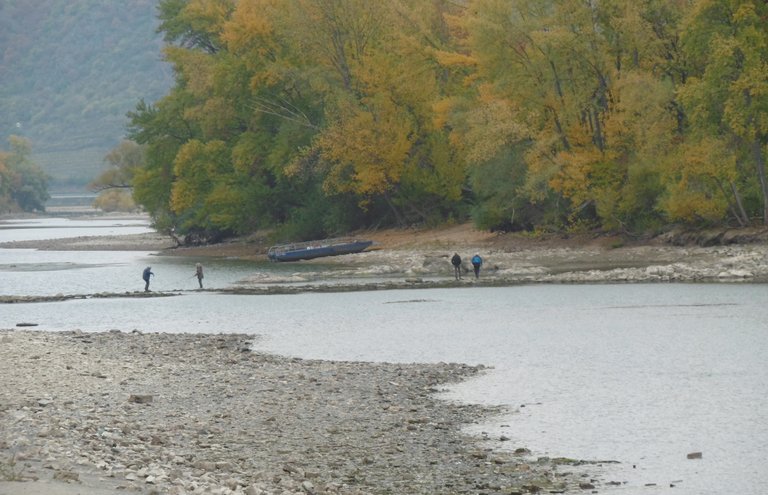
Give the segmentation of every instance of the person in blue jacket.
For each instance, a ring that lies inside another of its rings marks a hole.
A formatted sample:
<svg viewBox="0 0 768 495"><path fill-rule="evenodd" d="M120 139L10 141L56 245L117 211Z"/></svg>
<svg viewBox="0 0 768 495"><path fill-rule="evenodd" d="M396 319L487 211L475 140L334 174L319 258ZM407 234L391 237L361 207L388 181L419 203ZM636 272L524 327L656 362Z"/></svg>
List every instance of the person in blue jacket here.
<svg viewBox="0 0 768 495"><path fill-rule="evenodd" d="M149 292L150 277L154 275L154 274L151 270L151 269L150 265L144 269L142 277L145 282L145 292Z"/></svg>
<svg viewBox="0 0 768 495"><path fill-rule="evenodd" d="M475 254L472 258L471 261L476 279L480 278L479 277L480 269L483 263L483 261L479 254Z"/></svg>

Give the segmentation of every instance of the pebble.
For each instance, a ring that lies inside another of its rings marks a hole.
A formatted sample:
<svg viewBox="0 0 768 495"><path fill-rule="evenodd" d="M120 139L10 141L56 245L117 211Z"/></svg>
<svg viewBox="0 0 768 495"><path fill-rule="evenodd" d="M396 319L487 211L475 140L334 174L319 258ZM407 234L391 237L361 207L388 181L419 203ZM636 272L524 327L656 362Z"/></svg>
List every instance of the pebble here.
<svg viewBox="0 0 768 495"><path fill-rule="evenodd" d="M442 401L432 394L444 385L473 377L483 368L454 363L414 364L343 362L293 359L257 352L258 339L244 334L207 334L41 332L17 329L0 331L0 464L15 456L27 456L21 476L65 479L69 482L134 493L267 495L324 494L332 495L469 493L512 493L527 485L555 491L578 487L580 478L571 467L554 477L560 466L548 461L530 464L525 455L481 448L481 439L468 436L461 427L490 418L497 410ZM88 359L83 359L82 348L88 345Z"/></svg>

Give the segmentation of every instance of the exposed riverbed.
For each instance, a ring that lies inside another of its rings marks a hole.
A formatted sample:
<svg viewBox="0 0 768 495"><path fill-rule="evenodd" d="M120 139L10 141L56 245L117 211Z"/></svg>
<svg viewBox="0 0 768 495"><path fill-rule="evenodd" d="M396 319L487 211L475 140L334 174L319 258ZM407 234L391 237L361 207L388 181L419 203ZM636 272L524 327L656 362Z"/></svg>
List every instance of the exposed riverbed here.
<svg viewBox="0 0 768 495"><path fill-rule="evenodd" d="M363 367L346 374L343 384L371 391L367 379L377 379L384 362L440 375L443 362L462 362L459 375L427 388L445 391L429 398L432 408L448 407L443 399L470 413L441 434L452 446L459 442L469 455L464 486L428 462L419 478L431 478L430 484L391 488L403 475L398 470L385 484L360 484L288 475L281 485L246 476L234 491L218 470L200 482L190 470L171 482L166 464L153 469L153 483L146 483L148 473L116 462L111 471L76 461L80 447L56 466L42 467L35 458L27 460L42 478L61 470L82 474L81 483L94 481L101 487L166 492L158 486L210 487L225 493L258 489L270 494L321 486L328 492L358 489L362 493L507 493L534 489L582 491L578 484L593 485L600 493L714 495L729 490L753 494L762 479L762 447L768 440L768 378L760 360L768 350L765 328L768 286L759 282L767 269L764 244L705 247L633 246L612 249L601 246L502 246L482 240L462 245L452 237L409 246L382 245L377 252L298 264L265 264L253 244L223 247L231 253L250 247L255 254L233 258L179 250L164 251L62 251L67 244L83 249L97 239L77 235L69 241L44 241L45 252L0 248L0 265L7 280L19 275L31 288L16 292L4 282L0 294L18 302L36 291L44 302L0 305L0 327L9 328L21 322L37 324L44 334L10 332L8 340L28 348L29 361L10 362L9 377L19 368L18 383L43 381L60 398L67 397L69 382L57 383L45 377L59 369L39 365L56 359L41 349L63 345L62 362L86 339L84 365L139 373L131 363L164 356L141 372L146 380L170 376L162 387L183 389L187 375L204 390L242 379L229 375L232 356L211 360L196 355L188 343L190 338L206 351L220 337L204 335L221 331L249 341L254 350L273 353L274 363L294 363L309 380L290 378L295 397L309 396L321 378L301 358L341 371L343 362L356 361ZM18 392L21 401L13 440L25 429L40 428L55 417L68 418L82 410L34 405L37 398ZM468 254L479 250L488 263L479 280L452 281L447 257L455 249ZM127 407L116 394L135 394L123 385L98 404L110 416ZM32 438L33 449L55 449L75 441L69 435ZM73 285L74 274L89 272L105 287L106 294ZM150 299L140 289L139 272L149 262L157 272ZM206 290L196 291L192 268L199 259L207 266ZM146 355L114 357L139 342ZM190 360L175 359L174 344L190 351ZM112 238L99 244L125 248L129 243ZM580 467L555 458L583 459L591 462ZM260 369L258 354L242 363ZM97 376L89 379L97 384L115 384ZM102 455L83 446L84 457ZM411 395L388 397L394 405ZM376 465L354 463L361 472ZM726 283L666 283L697 280ZM64 400L100 400L98 395ZM443 449L437 440L427 441L435 449ZM197 409L212 400L201 396ZM122 439L132 452L134 439ZM77 329L87 333L54 335ZM158 331L180 335L149 336ZM478 373L475 364L492 367ZM157 414L168 414L157 401ZM175 277L185 283L164 284ZM481 465L501 474L486 474ZM186 369L198 361L206 366ZM701 459L686 458L701 451ZM69 378L90 375L66 373Z"/></svg>

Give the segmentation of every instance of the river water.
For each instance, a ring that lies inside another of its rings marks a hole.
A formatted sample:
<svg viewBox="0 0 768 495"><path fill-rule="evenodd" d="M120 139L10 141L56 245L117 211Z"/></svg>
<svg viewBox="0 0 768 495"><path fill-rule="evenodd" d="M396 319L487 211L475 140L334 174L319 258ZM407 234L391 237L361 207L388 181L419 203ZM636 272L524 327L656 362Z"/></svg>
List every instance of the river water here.
<svg viewBox="0 0 768 495"><path fill-rule="evenodd" d="M602 482L621 481L620 487L600 486L600 493L629 494L762 494L766 489L768 442L768 284L698 284L600 285L535 285L500 288L466 288L249 296L189 291L175 297L142 299L81 299L50 303L7 304L0 307L0 328L10 328L20 322L35 322L40 330L129 330L179 332L236 332L262 335L258 348L285 355L323 359L403 362L462 362L493 367L480 377L447 389L445 399L509 407L509 413L468 430L496 441L503 435L511 440L492 444L497 448L529 447L533 455L621 462L593 468ZM53 252L0 249L0 295L19 294L91 293L125 286L125 290L142 290L140 271L148 263L158 273L152 289L194 288L192 260L130 252ZM207 261L206 283L222 288L258 271L302 269L297 265L248 263L223 259ZM43 222L36 228L0 230L0 241L33 235L61 237L72 233L73 225L57 226ZM686 459L690 452L702 452L702 459ZM140 225L123 225L120 229L148 228Z"/></svg>

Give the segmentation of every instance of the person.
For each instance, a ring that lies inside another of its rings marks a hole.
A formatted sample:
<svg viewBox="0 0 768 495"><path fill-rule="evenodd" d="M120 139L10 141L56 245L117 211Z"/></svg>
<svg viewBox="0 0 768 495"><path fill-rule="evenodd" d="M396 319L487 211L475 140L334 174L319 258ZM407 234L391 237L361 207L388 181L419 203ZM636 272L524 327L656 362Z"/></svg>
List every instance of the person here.
<svg viewBox="0 0 768 495"><path fill-rule="evenodd" d="M461 265L462 261L460 255L459 257L458 253L454 253L453 257L451 259L451 264L453 265L454 269L454 275L456 280L460 280L461 278Z"/></svg>
<svg viewBox="0 0 768 495"><path fill-rule="evenodd" d="M483 261L479 254L475 254L472 258L471 261L476 279L478 279L479 275L480 269L483 263Z"/></svg>
<svg viewBox="0 0 768 495"><path fill-rule="evenodd" d="M154 275L154 274L151 270L151 266L148 266L144 269L142 277L145 282L145 292L149 292L150 277Z"/></svg>
<svg viewBox="0 0 768 495"><path fill-rule="evenodd" d="M204 277L203 274L203 268L201 264L202 263L196 263L196 267L195 276L197 277L199 284L199 288L202 289L203 285L202 281Z"/></svg>

